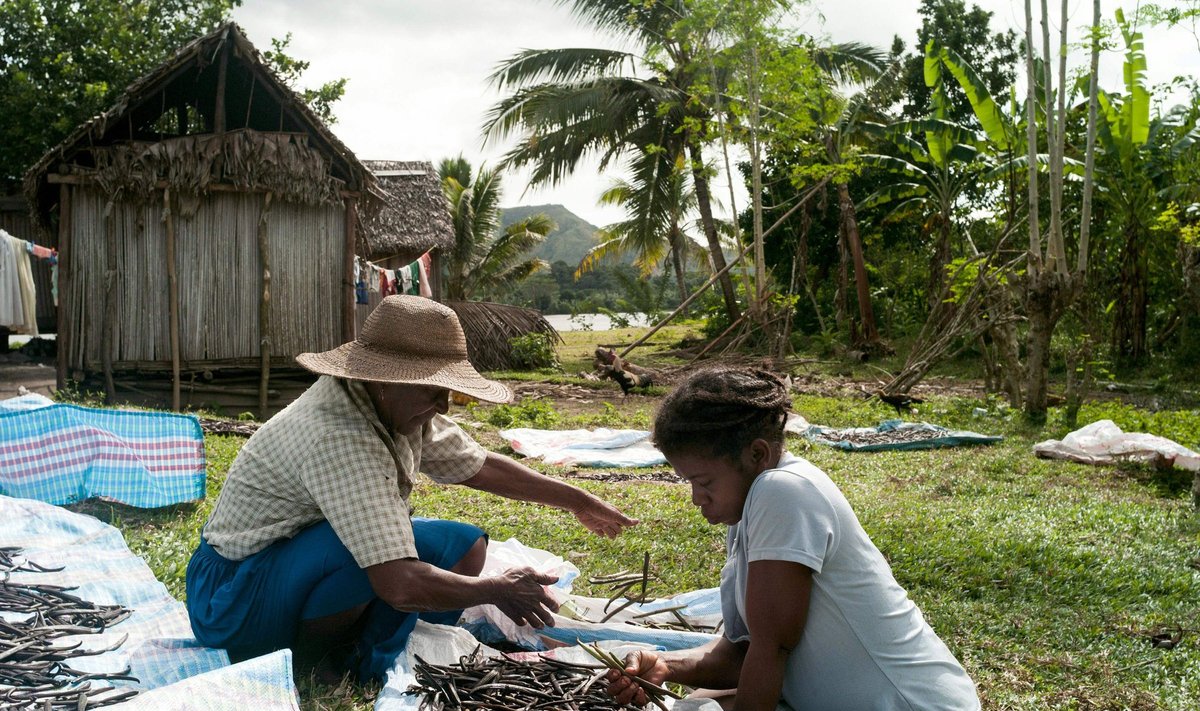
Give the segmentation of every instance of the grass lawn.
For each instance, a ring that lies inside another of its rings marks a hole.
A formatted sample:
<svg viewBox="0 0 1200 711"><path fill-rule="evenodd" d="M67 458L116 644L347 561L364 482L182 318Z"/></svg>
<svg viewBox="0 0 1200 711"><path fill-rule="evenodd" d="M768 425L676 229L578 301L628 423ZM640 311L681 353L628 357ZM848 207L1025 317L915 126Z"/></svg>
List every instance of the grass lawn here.
<svg viewBox="0 0 1200 711"><path fill-rule="evenodd" d="M1191 476L1134 466L1096 467L1035 459L1032 444L1067 433L1054 411L1046 428L1030 429L1019 415L989 401L959 397L932 397L913 418L1006 437L999 445L918 452L847 454L792 438L789 447L826 471L843 489L869 534L891 563L896 576L977 683L987 709L1200 709L1200 518L1191 505ZM690 504L687 486L670 481L576 482L643 521L615 542L589 536L566 514L486 496L465 488L419 484L412 498L421 515L461 519L479 524L500 540L510 537L566 556L587 576L639 567L645 550L663 579L662 593L715 586L723 559L724 529L707 525ZM208 437L209 499L198 505L145 513L90 504L86 509L114 522L175 596L182 597L186 562L242 438ZM614 385L605 382L587 401L528 400L506 410L489 407L454 408L488 448L507 452L493 422L541 422L557 428L602 425L647 426L657 396L621 398ZM1145 411L1118 403L1085 405L1081 423L1107 417L1128 430L1151 431L1200 450L1200 410ZM896 415L890 408L854 396L797 395L795 408L812 422L834 426L873 424ZM323 687L301 680L304 709L370 709L373 690ZM630 342L629 335L608 333L573 336L566 374L584 369L594 342ZM1182 641L1173 649L1155 648L1151 636L1183 629ZM572 476L568 470L534 465L551 476ZM581 581L575 591L596 593Z"/></svg>

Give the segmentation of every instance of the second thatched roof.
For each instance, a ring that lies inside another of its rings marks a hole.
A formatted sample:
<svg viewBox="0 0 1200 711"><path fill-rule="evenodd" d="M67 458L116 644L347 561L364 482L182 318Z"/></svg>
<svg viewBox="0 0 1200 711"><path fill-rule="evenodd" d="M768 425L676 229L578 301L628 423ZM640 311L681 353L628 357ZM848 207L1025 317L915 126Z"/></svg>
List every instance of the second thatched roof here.
<svg viewBox="0 0 1200 711"><path fill-rule="evenodd" d="M403 261L415 259L430 248L450 248L455 241L448 205L432 162L369 160L362 163L373 173L377 187L376 191L383 196L383 207L370 217L364 217L363 224L367 239L368 258L374 260L393 258Z"/></svg>

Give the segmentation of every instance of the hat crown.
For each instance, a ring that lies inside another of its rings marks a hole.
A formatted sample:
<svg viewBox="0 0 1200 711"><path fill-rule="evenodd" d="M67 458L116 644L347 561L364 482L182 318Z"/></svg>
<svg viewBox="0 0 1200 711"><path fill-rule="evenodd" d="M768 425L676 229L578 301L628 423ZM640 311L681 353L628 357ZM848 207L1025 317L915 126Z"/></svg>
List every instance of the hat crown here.
<svg viewBox="0 0 1200 711"><path fill-rule="evenodd" d="M384 298L368 316L357 339L362 346L377 352L403 357L420 357L450 360L467 360L466 340L456 313L448 307L424 297L405 295L392 295Z"/></svg>
<svg viewBox="0 0 1200 711"><path fill-rule="evenodd" d="M328 351L297 354L296 359L299 364L314 373L361 381L432 386L456 391L490 402L499 403L511 401L512 393L504 384L483 378L469 361L464 333L456 313L446 306L422 297L406 295L396 295L384 298L367 318L358 338Z"/></svg>

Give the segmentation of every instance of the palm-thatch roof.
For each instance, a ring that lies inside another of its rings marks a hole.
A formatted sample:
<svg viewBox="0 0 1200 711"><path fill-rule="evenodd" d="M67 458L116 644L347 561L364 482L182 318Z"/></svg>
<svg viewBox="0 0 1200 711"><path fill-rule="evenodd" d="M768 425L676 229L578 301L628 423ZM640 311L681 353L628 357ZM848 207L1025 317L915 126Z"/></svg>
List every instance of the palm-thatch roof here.
<svg viewBox="0 0 1200 711"><path fill-rule="evenodd" d="M298 96L281 81L235 23L228 23L184 46L157 68L132 83L111 108L78 126L66 139L48 151L25 175L25 192L35 215L44 226L58 195L57 186L49 184L49 173L94 179L110 194L137 197L164 183L184 195L199 195L213 183L229 183L247 190L270 190L282 199L310 204L341 200L346 193L357 196L361 214L371 214L378 206L373 175Z"/></svg>
<svg viewBox="0 0 1200 711"><path fill-rule="evenodd" d="M432 247L448 248L454 244L454 234L448 205L435 169L430 162L407 161L368 160L363 163L373 173L384 205L375 213L363 219L363 227L367 236L366 257L373 260L396 258L400 261L411 261Z"/></svg>
<svg viewBox="0 0 1200 711"><path fill-rule="evenodd" d="M555 341L562 342L562 338L540 312L534 309L487 302L448 301L444 304L456 312L467 340L468 360L480 371L513 369L519 366L514 361L509 339L531 333L546 333Z"/></svg>

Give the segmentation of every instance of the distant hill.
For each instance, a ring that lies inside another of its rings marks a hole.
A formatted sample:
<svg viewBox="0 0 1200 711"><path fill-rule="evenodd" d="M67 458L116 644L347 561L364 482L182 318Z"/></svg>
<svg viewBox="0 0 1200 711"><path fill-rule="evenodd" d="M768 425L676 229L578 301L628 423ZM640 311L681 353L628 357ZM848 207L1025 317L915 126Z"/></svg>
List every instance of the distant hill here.
<svg viewBox="0 0 1200 711"><path fill-rule="evenodd" d="M506 207L502 212L502 229L538 213L546 213L558 226L532 254L551 263L561 260L573 266L577 265L588 251L596 244L596 235L598 228L573 213L562 205L550 204L549 205Z"/></svg>

